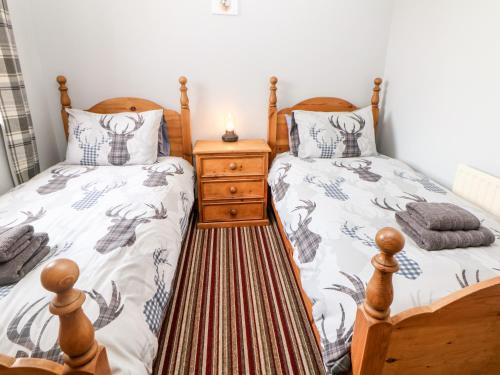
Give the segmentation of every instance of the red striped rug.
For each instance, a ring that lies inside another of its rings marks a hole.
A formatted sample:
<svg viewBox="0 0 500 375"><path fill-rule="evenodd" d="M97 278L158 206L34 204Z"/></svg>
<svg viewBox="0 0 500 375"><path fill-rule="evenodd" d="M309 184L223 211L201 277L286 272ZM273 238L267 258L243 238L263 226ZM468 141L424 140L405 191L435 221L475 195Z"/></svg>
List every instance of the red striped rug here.
<svg viewBox="0 0 500 375"><path fill-rule="evenodd" d="M324 373L319 351L305 312L297 285L275 222L270 226L198 230L192 218L181 258L175 288L160 337L160 345L155 367L155 374L319 374Z"/></svg>

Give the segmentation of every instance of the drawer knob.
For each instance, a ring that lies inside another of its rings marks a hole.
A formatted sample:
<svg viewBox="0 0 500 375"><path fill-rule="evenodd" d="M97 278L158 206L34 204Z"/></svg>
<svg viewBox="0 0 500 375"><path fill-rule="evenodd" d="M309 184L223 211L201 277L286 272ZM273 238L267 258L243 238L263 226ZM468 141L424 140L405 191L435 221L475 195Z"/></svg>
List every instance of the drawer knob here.
<svg viewBox="0 0 500 375"><path fill-rule="evenodd" d="M231 170L235 170L237 167L236 163L232 162L229 164L229 169Z"/></svg>
<svg viewBox="0 0 500 375"><path fill-rule="evenodd" d="M229 212L231 216L236 216L237 214L237 210L233 208L229 210Z"/></svg>
<svg viewBox="0 0 500 375"><path fill-rule="evenodd" d="M229 190L231 194L235 194L237 192L237 188L235 186L231 186Z"/></svg>

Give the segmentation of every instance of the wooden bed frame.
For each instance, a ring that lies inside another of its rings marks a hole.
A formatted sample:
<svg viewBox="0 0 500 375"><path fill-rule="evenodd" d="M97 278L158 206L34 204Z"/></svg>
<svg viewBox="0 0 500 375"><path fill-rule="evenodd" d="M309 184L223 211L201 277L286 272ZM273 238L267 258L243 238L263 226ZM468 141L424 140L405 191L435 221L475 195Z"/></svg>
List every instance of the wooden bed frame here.
<svg viewBox="0 0 500 375"><path fill-rule="evenodd" d="M50 312L59 317L60 325L58 339L60 347L64 354L64 365L49 360L36 358L15 358L0 354L0 374L13 375L60 375L64 374L79 375L107 375L111 373L105 348L96 342L94 329L90 321L81 308L85 300L85 293L73 287L79 277L79 268L75 262L65 259L57 259L46 265L41 274L41 281L44 288L56 294L49 306ZM180 156L192 164L192 153L189 100L187 94L187 80L184 76L179 79L181 96L181 113L165 108L151 101L143 99L126 97L105 100L91 107L88 111L98 113L140 112L157 109L163 109L165 119L168 125L168 132L172 156ZM71 108L71 102L66 84L67 80L64 76L57 76L62 107L61 112L66 138L68 134L68 115L65 108Z"/></svg>
<svg viewBox="0 0 500 375"><path fill-rule="evenodd" d="M374 273L367 285L365 302L358 306L351 349L352 371L353 375L406 374L500 374L500 276L487 280L462 289L436 301L432 304L409 309L395 315L390 316L390 308L393 298L392 274L400 269L394 255L404 248L404 236L394 228L383 228L376 234L376 242L381 252L372 258ZM277 77L271 77L270 82L268 145L272 148L271 160L278 153L289 150L287 128L285 116L295 110L332 111L353 111L357 107L343 99L323 97L308 99L288 108L277 110ZM300 272L293 259L293 248L283 228L282 221L273 203L272 207L298 283L313 331L321 348L320 337L313 320L311 303L301 287ZM376 78L371 101L375 127L378 126L380 78Z"/></svg>

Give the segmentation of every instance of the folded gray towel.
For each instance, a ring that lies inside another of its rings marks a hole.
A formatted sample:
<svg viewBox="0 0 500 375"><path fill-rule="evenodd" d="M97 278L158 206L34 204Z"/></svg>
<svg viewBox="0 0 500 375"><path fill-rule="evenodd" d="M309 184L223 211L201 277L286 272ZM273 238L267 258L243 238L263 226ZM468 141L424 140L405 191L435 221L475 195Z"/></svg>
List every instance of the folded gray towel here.
<svg viewBox="0 0 500 375"><path fill-rule="evenodd" d="M32 238L34 229L31 225L23 225L15 227L9 229L0 235L0 263L8 261L13 258L26 248L28 240Z"/></svg>
<svg viewBox="0 0 500 375"><path fill-rule="evenodd" d="M50 249L47 245L48 241L48 236L45 232L40 234L34 234L32 240L30 240L27 248L16 256L7 262L0 264L0 286L8 285L17 282L30 271L49 253Z"/></svg>
<svg viewBox="0 0 500 375"><path fill-rule="evenodd" d="M421 226L407 211L396 212L396 220L406 234L416 242L418 246L427 250L436 250L460 248L487 246L491 245L495 240L494 234L488 229L482 226L475 230L463 231L438 231L430 230Z"/></svg>
<svg viewBox="0 0 500 375"><path fill-rule="evenodd" d="M33 237L33 233L28 233L22 237L16 242L12 245L11 249L8 250L2 253L0 253L0 264L6 262L10 260L26 249L29 245L30 241Z"/></svg>
<svg viewBox="0 0 500 375"><path fill-rule="evenodd" d="M421 202L411 202L406 205L406 208L409 214L423 227L432 230L444 231L467 230L474 230L479 228L481 224L478 218L468 211L456 205L449 203Z"/></svg>

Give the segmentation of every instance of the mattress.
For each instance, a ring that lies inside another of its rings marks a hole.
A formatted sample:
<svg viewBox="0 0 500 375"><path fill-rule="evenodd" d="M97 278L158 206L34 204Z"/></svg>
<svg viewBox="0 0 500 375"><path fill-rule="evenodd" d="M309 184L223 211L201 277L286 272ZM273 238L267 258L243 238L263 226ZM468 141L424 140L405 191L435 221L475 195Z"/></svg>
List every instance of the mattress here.
<svg viewBox="0 0 500 375"><path fill-rule="evenodd" d="M83 307L95 327L97 340L106 347L113 374L150 374L157 349L157 338L170 295L184 233L186 229L194 199L194 174L192 166L181 158L162 158L152 166L110 166L92 167L58 164L0 198L0 227L10 227L28 222L35 227L35 231L49 233L51 251L41 264L15 285L0 287L0 353L12 356L46 358L61 362L62 358L57 341L58 320L49 313L47 306L52 297L51 293L43 289L40 283L40 272L48 261L59 258L70 258L80 266L80 275L76 287L86 292L86 301Z"/></svg>
<svg viewBox="0 0 500 375"><path fill-rule="evenodd" d="M500 275L500 221L492 215L455 195L445 188L398 160L381 155L373 157L337 159L300 159L285 153L279 155L273 162L268 178L275 206L294 250L294 260L299 269L303 288L313 305L313 318L320 335L324 362L328 373L333 374L340 373L351 367L349 354L357 305L363 301L365 294L365 287L373 272L370 260L378 251L374 238L377 231L386 226L398 227L394 216L396 211L403 210L408 202L421 201L454 203L476 214L485 226L492 230L497 240L492 246L479 248L459 249L430 252L419 248L410 238L406 238L405 248L396 256L401 268L393 277L394 299L390 313L395 314L409 308L428 304L466 286Z"/></svg>

